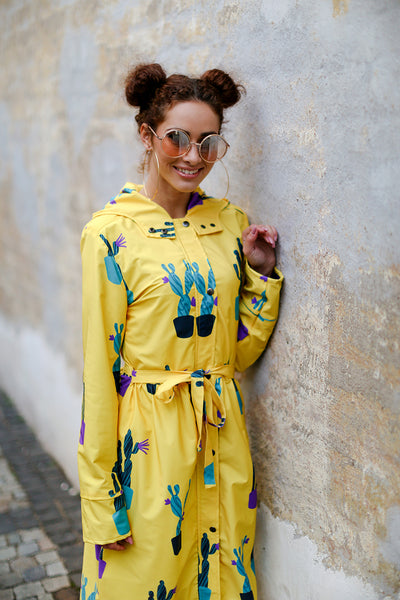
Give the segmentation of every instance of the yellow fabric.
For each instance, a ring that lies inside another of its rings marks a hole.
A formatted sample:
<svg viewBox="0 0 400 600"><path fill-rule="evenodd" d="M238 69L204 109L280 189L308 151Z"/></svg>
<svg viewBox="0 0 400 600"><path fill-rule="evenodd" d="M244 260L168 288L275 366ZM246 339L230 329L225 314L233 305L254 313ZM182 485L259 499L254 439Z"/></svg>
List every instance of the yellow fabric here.
<svg viewBox="0 0 400 600"><path fill-rule="evenodd" d="M84 392L78 460L81 487L83 531L85 544L81 600L152 600L225 600L257 598L252 550L254 545L256 490L239 384L234 378L234 369L243 370L259 357L276 323L282 275L277 269L274 278L262 277L244 261L241 246L241 232L248 224L246 214L226 200L210 199L198 188L183 219L171 219L163 208L140 194L141 187L128 182L120 193L93 217L82 233L83 296ZM100 545L123 539L131 534L135 543L122 552L103 549Z"/></svg>

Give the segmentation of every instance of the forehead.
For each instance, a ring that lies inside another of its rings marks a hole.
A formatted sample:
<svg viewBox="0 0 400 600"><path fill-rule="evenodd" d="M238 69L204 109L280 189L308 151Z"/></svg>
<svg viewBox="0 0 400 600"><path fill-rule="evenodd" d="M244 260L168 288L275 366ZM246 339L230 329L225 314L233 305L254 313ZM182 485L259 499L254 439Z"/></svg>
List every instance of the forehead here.
<svg viewBox="0 0 400 600"><path fill-rule="evenodd" d="M164 119L159 126L159 130L165 130L171 128L179 128L189 132L194 135L206 132L219 132L220 124L219 118L212 108L206 103L199 101L186 101L184 102L178 102L171 106L167 111Z"/></svg>

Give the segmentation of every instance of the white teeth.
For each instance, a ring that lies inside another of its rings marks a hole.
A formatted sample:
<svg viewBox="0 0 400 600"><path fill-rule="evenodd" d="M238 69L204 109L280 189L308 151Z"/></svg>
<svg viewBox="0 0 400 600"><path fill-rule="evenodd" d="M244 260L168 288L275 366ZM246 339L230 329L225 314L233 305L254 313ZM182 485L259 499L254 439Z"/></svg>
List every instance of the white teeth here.
<svg viewBox="0 0 400 600"><path fill-rule="evenodd" d="M198 173L198 169L194 170L185 169L181 168L177 168L177 170L185 174L193 175L197 173Z"/></svg>

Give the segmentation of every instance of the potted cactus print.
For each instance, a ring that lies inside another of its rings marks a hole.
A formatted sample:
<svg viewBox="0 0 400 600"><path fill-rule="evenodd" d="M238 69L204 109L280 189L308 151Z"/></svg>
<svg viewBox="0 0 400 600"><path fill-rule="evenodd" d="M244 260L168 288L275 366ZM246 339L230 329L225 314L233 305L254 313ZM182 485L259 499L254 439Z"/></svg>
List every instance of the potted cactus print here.
<svg viewBox="0 0 400 600"><path fill-rule="evenodd" d="M215 554L219 548L219 544L213 544L210 549L210 543L207 534L203 533L201 544L201 552L202 558L201 567L201 571L199 571L198 580L198 586L199 600L209 600L211 596L211 590L208 586L209 563L208 558L211 555Z"/></svg>
<svg viewBox="0 0 400 600"><path fill-rule="evenodd" d="M243 247L240 238L237 238L238 249L234 250L234 254L237 262L233 264L234 269L239 282L238 293L235 299L235 318L238 322L240 311L240 294L242 279L241 265L243 260Z"/></svg>
<svg viewBox="0 0 400 600"><path fill-rule="evenodd" d="M207 260L209 266L208 279L208 287L206 288L204 277L200 274L198 265L196 262L192 263L194 281L197 291L203 296L201 304L200 313L196 320L198 335L202 337L206 337L211 334L216 316L211 314L214 306L217 300L213 295L216 284L215 277L210 262ZM208 293L208 290L212 290L212 293Z"/></svg>
<svg viewBox="0 0 400 600"><path fill-rule="evenodd" d="M167 596L167 591L163 580L161 580L158 586L157 592L157 596L156 600L171 600L172 596L176 593L176 587L171 590L170 591ZM155 600L154 592L153 591L149 591L149 593L148 600Z"/></svg>
<svg viewBox="0 0 400 600"><path fill-rule="evenodd" d="M103 546L96 544L95 547L95 553L96 559L98 562L98 575L99 579L101 579L104 573L105 568L106 566L106 562L103 558Z"/></svg>
<svg viewBox="0 0 400 600"><path fill-rule="evenodd" d="M120 386L120 380L121 358L120 353L122 342L122 334L124 326L123 324L120 325L118 331L118 323L114 323L114 327L116 334L109 336L109 340L114 342L114 350L117 355L117 357L113 365L112 369L116 387L117 392L119 392Z"/></svg>
<svg viewBox="0 0 400 600"><path fill-rule="evenodd" d="M173 321L177 336L181 338L188 338L193 335L194 323L194 317L189 314L192 306L191 300L189 294L194 282L192 269L190 264L185 261L184 262L186 269L184 279L184 290L180 279L176 273L175 266L171 263L168 264L168 268L165 264L160 265L167 272L168 276L163 278L164 283L169 283L173 292L180 297L177 311L178 315Z"/></svg>
<svg viewBox="0 0 400 600"><path fill-rule="evenodd" d="M133 491L131 488L131 479L132 467L131 456L136 454L140 451L147 455L149 444L147 439L141 442L136 442L134 448L132 439L131 430L129 429L126 434L124 440L124 463L122 457L122 445L120 440L118 441L117 454L117 459L111 473L114 489L109 491L110 497L114 498L114 505L115 511L113 518L118 532L121 536L129 531L127 515L127 511L131 506L133 495ZM122 463L125 465L122 470Z"/></svg>
<svg viewBox="0 0 400 600"><path fill-rule="evenodd" d="M172 485L168 485L168 490L171 497L165 500L165 505L170 505L172 511L174 515L178 517L178 521L176 529L176 536L171 539L174 555L178 555L181 549L181 527L184 516L184 510L191 483L191 479L189 482L188 489L182 506L182 500L179 497L180 487L177 483L174 487L174 493L171 486Z"/></svg>
<svg viewBox="0 0 400 600"><path fill-rule="evenodd" d="M241 600L254 600L253 594L247 574L244 567L244 545L249 543L249 539L246 535L242 540L240 548L233 550L236 560L232 560L232 565L236 566L237 569L240 575L244 577L243 590L240 594Z"/></svg>
<svg viewBox="0 0 400 600"><path fill-rule="evenodd" d="M104 259L108 280L112 283L116 285L123 283L126 290L128 306L134 301L133 291L129 290L121 271L120 265L116 262L115 257L118 253L120 248L126 248L126 240L122 234L113 242L112 246L106 238L100 233L100 237L107 246L108 254Z"/></svg>

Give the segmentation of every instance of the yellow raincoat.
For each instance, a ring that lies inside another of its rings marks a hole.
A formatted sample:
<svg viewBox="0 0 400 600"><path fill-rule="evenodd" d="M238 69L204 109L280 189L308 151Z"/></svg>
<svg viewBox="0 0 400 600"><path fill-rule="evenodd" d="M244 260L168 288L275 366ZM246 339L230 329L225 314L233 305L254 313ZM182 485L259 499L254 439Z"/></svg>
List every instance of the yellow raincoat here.
<svg viewBox="0 0 400 600"><path fill-rule="evenodd" d="M81 600L233 600L257 598L253 553L257 495L239 384L234 380L234 369L243 370L259 357L276 323L282 275L275 269L275 278L267 278L254 271L243 258L241 234L248 224L246 215L227 201L208 197L199 189L193 195L184 218L172 219L162 207L140 194L141 187L127 182L120 194L94 215L82 234L83 294L84 392L78 460L81 486L83 530L85 543ZM125 538L132 533L134 544L119 552L101 548L104 544Z"/></svg>

